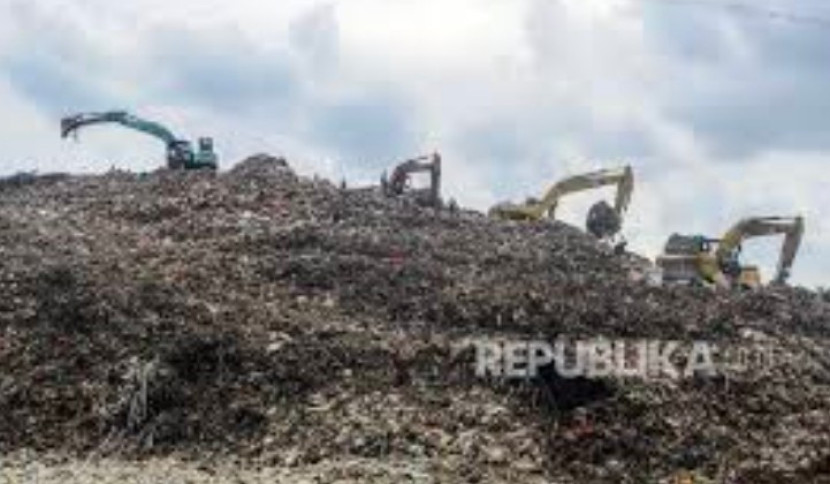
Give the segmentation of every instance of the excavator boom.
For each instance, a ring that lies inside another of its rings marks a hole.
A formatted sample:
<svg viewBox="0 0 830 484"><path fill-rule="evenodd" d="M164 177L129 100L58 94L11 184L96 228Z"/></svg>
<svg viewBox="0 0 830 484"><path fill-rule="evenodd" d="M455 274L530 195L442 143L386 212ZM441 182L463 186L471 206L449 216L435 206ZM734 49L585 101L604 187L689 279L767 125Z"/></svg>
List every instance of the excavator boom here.
<svg viewBox="0 0 830 484"><path fill-rule="evenodd" d="M617 191L614 208L617 213L621 215L627 210L633 190L633 171L629 165L623 168L602 170L590 173L573 176L560 181L548 190L540 203L552 218L561 198L569 194L610 185L617 185Z"/></svg>
<svg viewBox="0 0 830 484"><path fill-rule="evenodd" d="M132 115L124 111L110 111L99 113L84 113L68 117L61 120L61 132L63 139L75 133L82 128L87 126L99 124L114 123L142 132L160 139L168 145L181 141L171 131L162 125L151 121L147 121Z"/></svg>
<svg viewBox="0 0 830 484"><path fill-rule="evenodd" d="M752 238L782 234L785 236L778 262L776 274L774 281L781 283L786 282L803 237L804 227L804 219L800 216L794 217L762 217L748 218L740 221L734 226L720 239L715 254L717 260L723 264L733 259L743 242Z"/></svg>
<svg viewBox="0 0 830 484"><path fill-rule="evenodd" d="M616 169L608 169L572 176L559 181L550 188L540 200L533 200L521 205L507 204L498 204L490 210L490 216L501 219L535 221L547 217L554 218L556 210L561 199L565 196L577 192L613 185L618 186L613 208L609 211L606 203L600 207L594 206L600 210L591 209L593 215L599 214L606 219L611 218L615 220L589 223L589 230L600 238L612 235L619 230L623 215L629 206L634 187L633 169L629 166ZM599 230L594 230L593 226L603 227Z"/></svg>

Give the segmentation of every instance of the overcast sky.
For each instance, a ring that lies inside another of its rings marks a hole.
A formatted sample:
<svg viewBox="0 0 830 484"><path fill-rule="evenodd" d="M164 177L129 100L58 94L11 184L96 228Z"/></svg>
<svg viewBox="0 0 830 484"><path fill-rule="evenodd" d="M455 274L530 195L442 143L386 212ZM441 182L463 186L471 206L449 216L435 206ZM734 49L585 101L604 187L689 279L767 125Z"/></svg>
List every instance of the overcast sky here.
<svg viewBox="0 0 830 484"><path fill-rule="evenodd" d="M808 232L794 270L794 282L815 286L830 280L830 232L823 213L828 204L830 145L830 4L824 0L533 0L130 0L0 0L0 175L22 170L104 172L112 166L139 171L163 165L163 149L156 140L112 127L84 131L79 142L59 140L58 119L73 111L125 109L166 123L183 137L214 136L225 168L257 151L285 155L300 172L348 180L352 185L375 182L383 170L410 156L439 150L445 158L445 195L482 211L495 202L537 195L558 178L584 170L633 164L638 182L625 231L632 248L654 257L672 231L717 236L744 215L806 215ZM744 261L758 261L768 276L773 272L780 238L747 243ZM568 198L561 207L562 219L581 226L590 203L613 194L608 190Z"/></svg>

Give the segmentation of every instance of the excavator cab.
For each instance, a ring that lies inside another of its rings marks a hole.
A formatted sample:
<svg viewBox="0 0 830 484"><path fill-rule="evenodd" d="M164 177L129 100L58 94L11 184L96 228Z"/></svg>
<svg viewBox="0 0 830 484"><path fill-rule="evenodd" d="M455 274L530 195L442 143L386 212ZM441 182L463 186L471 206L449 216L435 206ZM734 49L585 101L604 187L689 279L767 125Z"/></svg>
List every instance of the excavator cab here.
<svg viewBox="0 0 830 484"><path fill-rule="evenodd" d="M723 251L718 260L719 268L721 272L731 280L736 281L740 281L742 278L742 274L747 267L742 266L740 260L741 260L742 246L738 244L737 246L728 251ZM760 278L759 268L756 266L753 267L759 278Z"/></svg>
<svg viewBox="0 0 830 484"><path fill-rule="evenodd" d="M167 151L168 168L173 170L184 169L192 163L193 157L193 150L190 142L183 140L177 140L168 144Z"/></svg>
<svg viewBox="0 0 830 484"><path fill-rule="evenodd" d="M202 168L217 169L218 167L218 157L214 150L214 146L213 139L208 137L203 137L198 139L198 150L194 158L192 165L187 168L196 169Z"/></svg>

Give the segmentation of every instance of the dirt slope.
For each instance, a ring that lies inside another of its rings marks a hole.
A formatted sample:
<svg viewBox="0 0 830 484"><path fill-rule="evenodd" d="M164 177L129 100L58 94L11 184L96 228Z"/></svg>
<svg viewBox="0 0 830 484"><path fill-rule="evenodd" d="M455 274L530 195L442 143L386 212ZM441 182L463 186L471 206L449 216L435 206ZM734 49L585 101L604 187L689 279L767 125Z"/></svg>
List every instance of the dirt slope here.
<svg viewBox="0 0 830 484"><path fill-rule="evenodd" d="M195 459L224 454L254 465L302 466L352 459L386 462L410 461L445 480L484 481L640 482L667 479L686 469L718 482L810 482L830 474L830 305L819 295L805 290L784 289L726 295L703 289L657 288L632 279L628 265L576 229L559 223L521 224L494 222L475 212L436 212L366 190L345 190L326 181L301 178L272 158L254 157L227 173L159 173L25 179L0 184L0 454L21 450L130 458L172 455ZM546 378L520 383L475 378L474 351L463 344L476 337L553 338L560 335L701 340L734 345L761 341L780 355L775 365L735 377L648 381L611 379L578 384Z"/></svg>

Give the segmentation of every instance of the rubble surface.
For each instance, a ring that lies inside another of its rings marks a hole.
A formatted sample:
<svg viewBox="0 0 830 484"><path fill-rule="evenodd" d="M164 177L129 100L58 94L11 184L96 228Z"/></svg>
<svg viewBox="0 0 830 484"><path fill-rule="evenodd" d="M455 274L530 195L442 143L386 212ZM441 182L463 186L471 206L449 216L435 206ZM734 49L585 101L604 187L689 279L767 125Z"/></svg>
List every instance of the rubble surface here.
<svg viewBox="0 0 830 484"><path fill-rule="evenodd" d="M0 185L0 455L24 450L89 458L210 460L222 456L251 468L294 468L360 461L362 470L400 482L408 465L428 482L532 482L671 482L686 471L698 482L830 482L830 307L823 295L794 287L727 293L692 287L655 287L638 273L635 256L621 257L580 230L558 222L526 223L494 221L476 212L424 208L404 199L388 199L375 189L350 190L323 180L300 177L283 161L257 155L225 173L159 171L148 174L114 172L98 176L30 176ZM726 345L762 342L782 355L774 365L731 378L561 380L549 375L523 381L476 377L473 339L486 338L553 340L560 336L705 341Z"/></svg>

